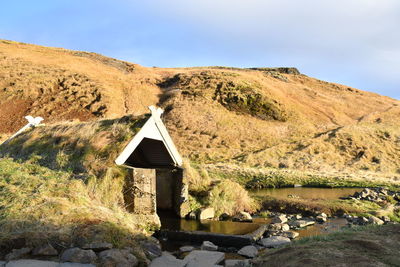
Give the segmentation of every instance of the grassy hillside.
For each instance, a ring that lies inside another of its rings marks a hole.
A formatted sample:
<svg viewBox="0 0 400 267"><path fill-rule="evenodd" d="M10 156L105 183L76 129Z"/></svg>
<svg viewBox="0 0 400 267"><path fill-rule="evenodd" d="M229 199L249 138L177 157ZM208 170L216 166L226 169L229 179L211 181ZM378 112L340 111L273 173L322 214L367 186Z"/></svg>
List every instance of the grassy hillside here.
<svg viewBox="0 0 400 267"><path fill-rule="evenodd" d="M164 119L181 154L197 164L228 164L234 168L269 168L310 172L333 176L345 173L362 177L378 176L396 181L400 179L400 123L397 119L400 114L399 101L386 97L337 84L325 82L305 75L293 68L260 68L246 69L219 67L177 68L149 68L91 53L44 47L2 40L0 44L0 140L26 123L22 117L27 114L44 117L47 123L69 120L91 121L100 118L116 118L129 114L140 115L147 112L146 106L156 104L166 109Z"/></svg>

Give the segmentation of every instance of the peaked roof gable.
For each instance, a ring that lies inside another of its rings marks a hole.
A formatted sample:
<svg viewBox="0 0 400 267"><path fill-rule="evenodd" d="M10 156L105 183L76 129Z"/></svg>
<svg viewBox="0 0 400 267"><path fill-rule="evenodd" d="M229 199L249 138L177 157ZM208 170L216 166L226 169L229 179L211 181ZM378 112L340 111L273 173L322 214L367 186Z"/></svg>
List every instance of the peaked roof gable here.
<svg viewBox="0 0 400 267"><path fill-rule="evenodd" d="M158 157L157 152L162 153L168 153L169 157L170 165L177 166L182 166L182 159L177 150L167 130L160 117L164 110L150 106L151 116L139 131L129 143L115 161L116 165L122 165L128 167L142 167L140 166L133 166L131 158L136 156L135 150L141 150L137 153L151 153L148 155L144 155L145 158ZM158 143L162 142L163 148L156 145L151 146L151 140L159 141ZM153 162L153 168L162 167ZM148 146L140 147L144 144L148 144ZM150 140L150 143L145 141ZM144 147L145 151L142 151Z"/></svg>

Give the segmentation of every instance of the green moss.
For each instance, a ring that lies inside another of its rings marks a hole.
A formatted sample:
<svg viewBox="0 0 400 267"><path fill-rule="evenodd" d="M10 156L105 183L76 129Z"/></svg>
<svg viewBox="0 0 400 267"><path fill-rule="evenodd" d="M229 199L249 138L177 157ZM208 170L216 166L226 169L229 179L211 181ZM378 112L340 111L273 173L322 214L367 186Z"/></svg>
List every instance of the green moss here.
<svg viewBox="0 0 400 267"><path fill-rule="evenodd" d="M222 105L228 109L237 112L251 115L264 120L273 120L285 122L288 118L288 114L283 109L281 105L277 101L269 99L256 91L258 91L254 85L248 84L243 82L238 84L231 82L226 83L220 83L218 87L216 88L213 99L218 101Z"/></svg>
<svg viewBox="0 0 400 267"><path fill-rule="evenodd" d="M348 177L344 178L333 175L324 175L298 171L274 169L267 169L261 170L253 168L244 168L236 167L232 169L226 168L221 169L213 168L208 169L210 176L222 179L228 178L237 182L248 189L275 188L292 187L295 185L300 185L306 187L322 187L326 188L349 187L381 187L383 186L391 188L397 188L396 185L382 181L374 181L359 179L353 179Z"/></svg>

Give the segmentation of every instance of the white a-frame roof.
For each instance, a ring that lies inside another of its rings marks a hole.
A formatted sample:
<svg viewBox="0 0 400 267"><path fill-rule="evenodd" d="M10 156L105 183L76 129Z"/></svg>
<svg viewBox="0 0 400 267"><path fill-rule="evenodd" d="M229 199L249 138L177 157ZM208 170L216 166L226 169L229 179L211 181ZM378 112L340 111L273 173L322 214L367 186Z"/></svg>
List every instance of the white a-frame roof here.
<svg viewBox="0 0 400 267"><path fill-rule="evenodd" d="M117 165L121 165L132 168L172 168L182 166L182 159L177 150L167 130L160 117L163 112L162 109L150 106L151 116L140 130L129 143L115 161Z"/></svg>

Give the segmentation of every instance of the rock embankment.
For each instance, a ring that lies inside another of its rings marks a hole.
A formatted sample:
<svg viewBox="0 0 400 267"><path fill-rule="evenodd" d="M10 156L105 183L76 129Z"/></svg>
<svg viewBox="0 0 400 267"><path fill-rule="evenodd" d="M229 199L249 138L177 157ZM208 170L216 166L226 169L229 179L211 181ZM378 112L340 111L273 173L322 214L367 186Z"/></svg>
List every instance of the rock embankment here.
<svg viewBox="0 0 400 267"><path fill-rule="evenodd" d="M366 216L359 216L347 214L344 214L344 218L346 218L349 224L356 225L370 225L368 224L377 225L390 224L397 223L392 221L388 215L393 213L395 211L400 209L400 192L392 191L385 188L364 188L361 192L357 192L353 195L342 199L349 199L359 201L369 201L375 203L383 207L373 213L377 216L372 215Z"/></svg>
<svg viewBox="0 0 400 267"><path fill-rule="evenodd" d="M389 190L385 188L366 188L361 191L362 192L357 192L352 196L347 197L342 199L351 199L364 200L371 201L379 203L387 201L392 202L400 202L400 192Z"/></svg>
<svg viewBox="0 0 400 267"><path fill-rule="evenodd" d="M134 254L133 248L128 247L121 249L113 248L112 244L104 242L93 242L95 243L86 244L80 247L60 248L49 243L39 245L35 247L24 247L12 250L3 257L4 262L0 260L0 267L73 267L83 267L106 266L119 266L134 267L140 265L138 258ZM141 264L148 264L153 259L160 257L162 253L160 246L156 243L148 241L143 241L141 246L147 258Z"/></svg>

